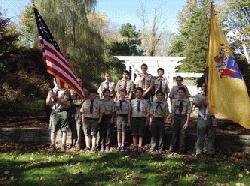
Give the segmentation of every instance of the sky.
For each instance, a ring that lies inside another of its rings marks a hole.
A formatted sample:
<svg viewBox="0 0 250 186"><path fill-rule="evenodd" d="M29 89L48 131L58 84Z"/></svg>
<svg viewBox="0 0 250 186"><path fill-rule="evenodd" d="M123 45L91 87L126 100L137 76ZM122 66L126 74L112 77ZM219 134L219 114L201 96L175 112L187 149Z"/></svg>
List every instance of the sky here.
<svg viewBox="0 0 250 186"><path fill-rule="evenodd" d="M153 13L154 8L157 8L161 15L161 20L168 28L168 30L176 31L178 26L177 22L176 17L185 4L186 0L99 0L96 9L101 12L105 12L113 23L116 24L120 25L124 23L131 23L139 27L141 26L141 22L140 17L138 12L140 11L142 4L145 6L145 10L147 17L147 19L152 21L153 16L154 12Z"/></svg>
<svg viewBox="0 0 250 186"><path fill-rule="evenodd" d="M97 0L97 4L95 8L98 12L102 12L106 13L108 18L112 24L120 26L125 23L130 23L134 25L138 28L142 25L138 15L138 11L143 3L144 4L147 17L148 21L152 20L153 14L153 7L157 8L161 14L161 19L167 27L167 30L174 31L172 32L177 32L178 25L176 19L176 17L185 4L186 0ZM10 18L14 21L16 21L20 14L31 1L32 0L0 0L0 6L1 10L4 10L5 16Z"/></svg>

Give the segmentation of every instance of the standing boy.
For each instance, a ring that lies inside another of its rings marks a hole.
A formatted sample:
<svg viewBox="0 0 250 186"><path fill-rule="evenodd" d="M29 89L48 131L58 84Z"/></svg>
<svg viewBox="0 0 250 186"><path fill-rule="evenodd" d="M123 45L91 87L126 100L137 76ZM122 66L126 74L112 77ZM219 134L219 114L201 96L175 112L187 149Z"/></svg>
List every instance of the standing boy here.
<svg viewBox="0 0 250 186"><path fill-rule="evenodd" d="M116 119L117 137L118 147L118 151L124 151L125 135L126 126L129 125L130 127L130 122L129 117L130 119L130 104L129 100L126 100L126 91L125 89L121 89L119 93L119 100L117 100L115 105L116 115ZM129 121L129 123L127 122Z"/></svg>
<svg viewBox="0 0 250 186"><path fill-rule="evenodd" d="M179 76L177 76L176 79L177 85L176 85L172 87L170 92L169 97L171 100L172 102L172 100L177 98L178 96L178 89L181 87L185 88L186 95L187 99L190 95L188 88L183 84L183 77Z"/></svg>
<svg viewBox="0 0 250 186"><path fill-rule="evenodd" d="M104 77L105 77L105 81L103 81L100 85L98 89L98 92L100 96L100 99L103 99L104 98L103 94L103 90L105 89L109 89L110 91L110 97L114 98L115 96L115 84L112 80L111 76L109 72L105 72Z"/></svg>
<svg viewBox="0 0 250 186"><path fill-rule="evenodd" d="M88 99L82 104L81 113L82 111L82 116L83 128L85 137L86 149L89 150L91 149L92 152L96 150L96 139L98 127L98 125L101 121L100 102L96 97L97 93L96 94L96 90L90 90L89 93L89 99Z"/></svg>
<svg viewBox="0 0 250 186"><path fill-rule="evenodd" d="M205 140L206 135L207 137L207 153L212 156L215 152L214 147L214 142L215 132L213 127L211 114L208 111L207 83L203 83L202 86L202 93L200 93L195 96L194 103L197 108L198 106L199 111L198 112L197 131L197 140L195 148L196 150L196 156L202 155L204 146Z"/></svg>
<svg viewBox="0 0 250 186"><path fill-rule="evenodd" d="M103 92L104 99L102 100L101 101L101 115L102 121L100 127L100 133L101 151L104 152L104 149L107 153L108 152L110 151L111 133L111 128L114 121L114 113L115 109L114 107L114 103L113 99L110 98L110 90L108 89L104 89Z"/></svg>
<svg viewBox="0 0 250 186"><path fill-rule="evenodd" d="M126 90L126 96L125 94L126 99L132 100L131 99L132 95L134 87L133 88L134 84L133 86L133 81L129 80L129 71L125 70L123 72L123 76L121 80L118 81L115 89L116 93L116 99L118 100L120 96L120 90Z"/></svg>
<svg viewBox="0 0 250 186"><path fill-rule="evenodd" d="M154 82L155 90L157 91L159 90L164 93L165 96L164 97L166 101L168 97L168 93L170 92L168 85L168 82L166 78L162 76L165 74L164 73L164 69L162 68L160 68L157 70L158 76L155 80Z"/></svg>
<svg viewBox="0 0 250 186"><path fill-rule="evenodd" d="M172 104L171 111L173 119L172 120L173 133L172 138L170 144L169 150L170 152L174 152L175 151L175 147L177 143L178 140L179 142L179 146L178 150L182 153L186 151L186 129L188 128L189 124L190 115L191 111L191 106L190 102L186 97L186 89L183 87L179 87L178 90L178 95L176 99L172 100Z"/></svg>
<svg viewBox="0 0 250 186"><path fill-rule="evenodd" d="M83 90L84 94L83 97L80 97L75 91L71 89L70 91L71 105L71 116L72 114L71 130L72 134L71 139L72 147L76 147L79 151L81 145L82 139L81 140L82 124L82 120L80 110L83 103L85 99L85 95L86 97L87 95L86 89L84 92ZM82 88L82 80L78 78L77 77L77 81Z"/></svg>
<svg viewBox="0 0 250 186"><path fill-rule="evenodd" d="M156 100L151 104L150 113L150 125L152 137L151 138L151 151L153 151L157 150L162 151L163 149L163 145L164 127L164 118L169 114L168 105L166 101L164 99L165 95L164 94L161 90L157 90L156 93ZM157 143L157 138L158 140L158 146Z"/></svg>
<svg viewBox="0 0 250 186"><path fill-rule="evenodd" d="M137 149L137 145L139 144L139 151L141 151L141 148L143 143L143 139L145 128L148 122L149 116L149 108L150 110L149 104L147 100L143 99L143 90L141 87L137 87L136 90L136 99L131 100L131 134L133 137L133 144L136 149Z"/></svg>
<svg viewBox="0 0 250 186"><path fill-rule="evenodd" d="M59 89L55 81L54 79L54 81L55 87L51 90L48 93L48 95L46 99L46 105L47 105L51 106L52 110L50 117L50 124L49 128L51 129L51 146L52 150L56 149L55 145L56 141L56 135L59 129L60 129L62 133L62 137L61 150L63 151L67 150L66 149L67 131L69 127L69 120L70 98L69 91L68 91L64 89Z"/></svg>
<svg viewBox="0 0 250 186"><path fill-rule="evenodd" d="M151 74L147 73L148 67L146 64L142 64L141 67L141 71L143 72L139 74L135 80L135 84L136 88L139 87L141 87L143 89L143 93L142 97L145 99L150 99L152 95L153 88L154 82L153 76Z"/></svg>

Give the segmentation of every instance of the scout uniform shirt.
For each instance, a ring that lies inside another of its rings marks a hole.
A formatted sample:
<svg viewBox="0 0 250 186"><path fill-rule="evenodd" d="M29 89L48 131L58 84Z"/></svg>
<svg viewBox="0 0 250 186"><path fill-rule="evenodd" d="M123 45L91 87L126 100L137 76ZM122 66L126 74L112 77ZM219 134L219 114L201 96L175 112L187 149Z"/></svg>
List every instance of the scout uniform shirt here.
<svg viewBox="0 0 250 186"><path fill-rule="evenodd" d="M115 110L117 115L127 115L130 111L130 103L128 100L124 99L124 100L119 99L121 100L117 100L115 103Z"/></svg>
<svg viewBox="0 0 250 186"><path fill-rule="evenodd" d="M131 109L132 115L130 116L135 117L147 117L147 113L148 113L150 109L148 101L144 99L136 99L138 98L131 100Z"/></svg>
<svg viewBox="0 0 250 186"><path fill-rule="evenodd" d="M190 95L188 88L184 85L179 86L175 85L176 86L173 86L170 92L169 98L172 99L176 99L178 96L178 88L180 87L184 87L186 89L186 93L187 99Z"/></svg>
<svg viewBox="0 0 250 186"><path fill-rule="evenodd" d="M125 89L127 91L127 95L128 94L133 91L133 81L129 80L122 79L118 81L116 87L115 86L115 91L118 92L123 89Z"/></svg>
<svg viewBox="0 0 250 186"><path fill-rule="evenodd" d="M157 77L154 82L155 90L157 90L155 91L160 90L165 94L169 93L170 89L169 91L168 83L167 79L165 77L159 78L161 77Z"/></svg>
<svg viewBox="0 0 250 186"><path fill-rule="evenodd" d="M85 118L91 118L98 119L100 115L100 106L101 104L99 100L97 99L92 100L88 99L82 104L81 112L84 114Z"/></svg>
<svg viewBox="0 0 250 186"><path fill-rule="evenodd" d="M198 117L201 117L203 120L207 120L210 115L208 112L208 107L202 104L202 105L198 107L199 111L198 112ZM206 94L200 93L196 95L193 101L194 103L198 103L205 99L206 96L204 95Z"/></svg>
<svg viewBox="0 0 250 186"><path fill-rule="evenodd" d="M86 88L82 88L82 89L84 93L84 99L85 101L88 97L88 90Z"/></svg>
<svg viewBox="0 0 250 186"><path fill-rule="evenodd" d="M157 100L153 101L153 102L150 109L150 113L153 117L154 118L165 118L169 113L168 105L166 101L158 101Z"/></svg>
<svg viewBox="0 0 250 186"><path fill-rule="evenodd" d="M113 95L114 93L115 87L115 83L110 81L105 81L101 83L99 87L97 92L99 93L101 99L103 99L103 90L105 89L109 89L110 91L110 95L111 97L115 95Z"/></svg>
<svg viewBox="0 0 250 186"><path fill-rule="evenodd" d="M145 90L149 88L150 86L154 84L153 76L150 74L146 74L140 73L135 80L135 83L136 87L140 87L144 89L142 90Z"/></svg>
<svg viewBox="0 0 250 186"><path fill-rule="evenodd" d="M68 99L69 101L70 97L69 92L68 94L65 90L59 89L56 87L53 88L53 89L49 91L48 96L52 96L52 94L56 95L57 98L62 99ZM70 105L71 104L64 105L60 103L57 101L53 103L51 107L52 109L52 111L59 112L63 110L65 110L69 109Z"/></svg>
<svg viewBox="0 0 250 186"><path fill-rule="evenodd" d="M83 102L83 98L82 98L76 93L77 92L71 89L70 92L70 97L72 101L72 105L74 110L73 109L74 114L75 114L79 115L80 113L81 106Z"/></svg>
<svg viewBox="0 0 250 186"><path fill-rule="evenodd" d="M111 99L103 99L100 101L101 105L101 112L105 115L112 115L114 113L115 109L114 101Z"/></svg>
<svg viewBox="0 0 250 186"><path fill-rule="evenodd" d="M191 113L191 105L189 100L187 99L182 99L178 98L173 100L172 101L172 109L171 107L172 114L177 115L183 115L183 116Z"/></svg>

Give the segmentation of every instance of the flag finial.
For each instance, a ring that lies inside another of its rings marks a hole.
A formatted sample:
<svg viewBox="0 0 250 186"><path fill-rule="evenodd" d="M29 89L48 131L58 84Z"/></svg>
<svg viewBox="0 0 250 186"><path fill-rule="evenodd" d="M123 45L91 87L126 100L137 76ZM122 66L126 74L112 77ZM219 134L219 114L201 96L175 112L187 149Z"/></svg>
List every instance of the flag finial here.
<svg viewBox="0 0 250 186"><path fill-rule="evenodd" d="M35 0L32 0L32 4L34 9L36 9L35 2Z"/></svg>

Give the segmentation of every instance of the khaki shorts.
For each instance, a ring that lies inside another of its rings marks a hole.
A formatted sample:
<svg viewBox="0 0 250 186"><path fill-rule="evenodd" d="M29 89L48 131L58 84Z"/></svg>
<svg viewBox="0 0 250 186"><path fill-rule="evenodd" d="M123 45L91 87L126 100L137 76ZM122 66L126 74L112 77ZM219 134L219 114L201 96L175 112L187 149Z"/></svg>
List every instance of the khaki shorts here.
<svg viewBox="0 0 250 186"><path fill-rule="evenodd" d="M51 115L50 116L50 122L49 129L51 129L51 132L56 132L60 129L62 132L66 132L68 130L69 126L69 113L68 111L54 112L52 111Z"/></svg>
<svg viewBox="0 0 250 186"><path fill-rule="evenodd" d="M117 132L125 132L126 127L128 122L128 115L126 114L122 115L117 115L116 122Z"/></svg>
<svg viewBox="0 0 250 186"><path fill-rule="evenodd" d="M85 120L83 124L83 129L85 137L87 135L96 136L98 131L98 119L92 118L85 118Z"/></svg>

